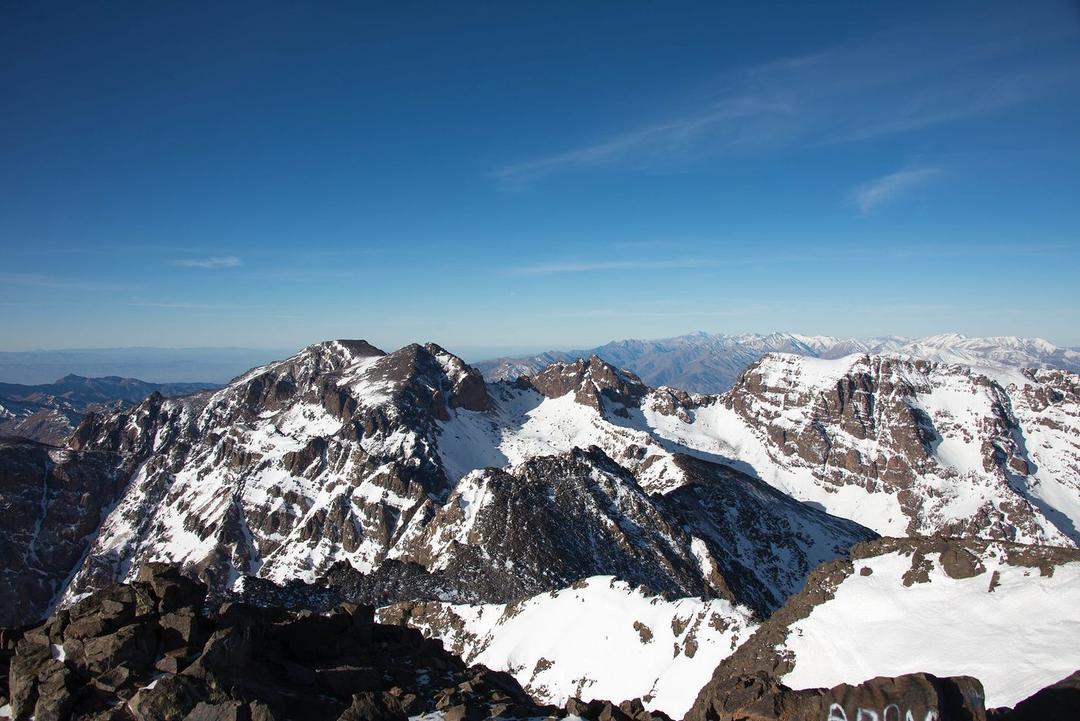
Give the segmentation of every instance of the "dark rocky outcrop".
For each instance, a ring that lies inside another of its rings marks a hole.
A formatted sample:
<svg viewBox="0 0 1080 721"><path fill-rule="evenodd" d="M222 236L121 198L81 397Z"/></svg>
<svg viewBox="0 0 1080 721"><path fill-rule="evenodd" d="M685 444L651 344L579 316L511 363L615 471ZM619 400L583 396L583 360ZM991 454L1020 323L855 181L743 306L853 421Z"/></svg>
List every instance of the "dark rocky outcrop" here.
<svg viewBox="0 0 1080 721"><path fill-rule="evenodd" d="M865 721L869 719L911 719L915 721L986 721L983 690L978 680L968 677L941 678L922 673L891 677L878 677L856 685L843 684L829 689L792 690L765 673L727 679L723 685L707 685L683 721Z"/></svg>
<svg viewBox="0 0 1080 721"><path fill-rule="evenodd" d="M143 566L135 583L108 587L51 616L42 626L0 631L0 661L11 666L2 696L8 697L14 721L125 719L164 721L324 719L402 721L409 716L440 709L448 718L535 717L555 712L553 708L536 706L509 675L466 665L414 629L374 624L374 608L348 604L325 614L297 613L233 603L208 611L204 607L208 587L164 564Z"/></svg>
<svg viewBox="0 0 1080 721"><path fill-rule="evenodd" d="M573 697L566 702L565 709L568 714L586 719L590 721L671 721L670 717L662 711L650 711L645 709L641 699L626 700L616 705L609 701L603 700L592 700L586 703L579 698Z"/></svg>
<svg viewBox="0 0 1080 721"><path fill-rule="evenodd" d="M588 359L580 358L571 363L556 362L532 376L523 376L517 380L517 386L531 388L549 398L557 398L573 392L575 401L594 408L603 416L612 413L618 416L627 416L627 408L637 407L649 390L636 375L629 371L616 368L592 354Z"/></svg>
<svg viewBox="0 0 1080 721"><path fill-rule="evenodd" d="M642 490L631 474L595 446L562 454L535 457L508 471L489 469L463 480L402 557L426 567L434 567L474 591L478 599L504 603L565 586L592 575L613 575L655 591L683 595L715 595L715 590L702 578L685 533L665 513L665 509Z"/></svg>
<svg viewBox="0 0 1080 721"><path fill-rule="evenodd" d="M688 533L702 540L715 563L713 585L726 591L720 595L748 606L764 618L781 606L790 595L799 591L810 572L822 562L845 556L852 545L876 538L876 534L852 521L832 516L809 505L798 502L760 480L728 467L678 453L674 460L685 476L686 482L662 496L662 503L668 510L665 515L674 520Z"/></svg>
<svg viewBox="0 0 1080 721"><path fill-rule="evenodd" d="M124 486L122 477L115 469L117 458L114 454L65 450L28 440L0 437L0 543L0 625L11 626L34 622L48 614L70 575L92 543L99 526Z"/></svg>

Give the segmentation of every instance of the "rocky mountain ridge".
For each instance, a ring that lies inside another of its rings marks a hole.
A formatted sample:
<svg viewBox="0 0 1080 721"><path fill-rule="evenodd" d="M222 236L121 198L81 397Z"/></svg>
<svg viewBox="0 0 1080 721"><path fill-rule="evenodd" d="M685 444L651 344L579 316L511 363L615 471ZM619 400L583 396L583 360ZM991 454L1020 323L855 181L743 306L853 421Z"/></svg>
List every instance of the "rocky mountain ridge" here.
<svg viewBox="0 0 1080 721"><path fill-rule="evenodd" d="M461 600L508 601L608 572L670 593L716 595L740 600L764 614L783 600L818 561L834 557L870 532L775 494L767 505L754 500L771 490L730 470L704 471L708 464L665 451L657 441L607 422L608 415L624 422L649 391L637 379L594 360L550 369L532 380L487 388L479 374L437 346L411 346L387 355L362 342L334 342L310 347L287 361L256 369L216 394L175 400L153 397L129 412L89 416L72 438L72 447L101 449L118 455L131 483L72 582L69 596L124 577L145 560L169 560L189 565L215 588L229 587L246 574L277 581L314 580L343 560L362 573L376 572L391 560L394 573L417 566L456 580ZM658 469L680 478L681 497L699 493L725 497L729 513L746 506L743 528L758 546L717 530L700 517L707 504L660 498L638 481ZM537 416L540 407L593 430L616 459L582 433L559 438L553 422ZM749 554L767 555L784 547L785 566L755 563ZM632 440L652 445L654 459Z"/></svg>
<svg viewBox="0 0 1080 721"><path fill-rule="evenodd" d="M337 563L447 593L447 578L458 601L505 603L595 575L616 574L659 591L728 598L766 615L798 589L810 570L872 534L840 517L858 521L881 533L942 533L1074 545L1077 508L1074 474L1080 455L1075 419L1080 413L1077 377L1062 371L1032 371L993 378L961 366L857 354L833 362L771 354L747 371L728 394L704 397L666 388L650 389L635 376L592 357L509 383L486 384L478 372L436 345L412 345L388 355L362 341L333 341L308 347L290 359L251 370L220 391L172 400L156 395L126 411L90 414L71 438L71 451L110 454L125 487L68 586L68 597L126 578L145 560L168 560L189 566L216 589L233 587L243 576L313 583ZM498 524L530 531L507 534Z"/></svg>
<svg viewBox="0 0 1080 721"><path fill-rule="evenodd" d="M232 603L209 609L204 606L208 587L179 575L174 567L153 565L141 568L132 584L108 586L31 628L0 631L0 660L4 665L3 708L14 721L125 718L141 721L233 719L319 721L403 721L411 715L438 712L444 719L497 717L532 718L556 714L558 709L536 705L508 675L468 666L413 629L374 623L374 608L346 604L324 615L299 614Z"/></svg>

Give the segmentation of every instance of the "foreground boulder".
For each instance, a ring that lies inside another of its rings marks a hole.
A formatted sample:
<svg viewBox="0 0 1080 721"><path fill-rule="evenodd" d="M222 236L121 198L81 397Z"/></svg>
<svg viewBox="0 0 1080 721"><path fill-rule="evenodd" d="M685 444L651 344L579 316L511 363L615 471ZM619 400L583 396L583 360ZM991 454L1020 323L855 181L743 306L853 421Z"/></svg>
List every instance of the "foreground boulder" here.
<svg viewBox="0 0 1080 721"><path fill-rule="evenodd" d="M209 612L203 608L208 589L169 566L148 563L131 585L114 585L90 595L35 627L0 631L0 660L9 665L7 688L0 688L0 705L10 704L11 717L17 721L134 719L138 721L190 721L353 720L396 721L438 710L448 718L481 719L496 715L519 718L545 716L556 709L536 706L509 675L471 667L416 630L374 623L374 608L349 604L322 615L307 611L296 613L231 603Z"/></svg>
<svg viewBox="0 0 1080 721"><path fill-rule="evenodd" d="M711 684L705 687L685 721L864 721L894 719L905 721L984 721L986 717L982 687L978 680L968 677L940 678L924 673L874 678L857 685L842 684L830 689L793 690L763 672L755 675L729 679L723 685Z"/></svg>

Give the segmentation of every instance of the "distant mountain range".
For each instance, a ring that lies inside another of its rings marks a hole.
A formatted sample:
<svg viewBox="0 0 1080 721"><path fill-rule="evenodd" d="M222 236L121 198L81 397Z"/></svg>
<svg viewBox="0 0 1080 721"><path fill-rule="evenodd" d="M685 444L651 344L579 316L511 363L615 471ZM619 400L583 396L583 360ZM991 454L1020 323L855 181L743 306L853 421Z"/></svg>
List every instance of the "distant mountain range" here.
<svg viewBox="0 0 1080 721"><path fill-rule="evenodd" d="M992 368L1053 368L1080 372L1080 351L1059 347L1042 339L1010 336L968 337L957 334L944 334L915 339L893 336L866 338L844 338L786 333L729 335L698 333L657 340L622 340L585 350L551 351L531 356L497 358L472 364L489 380L512 380L521 375L530 375L554 363L595 355L616 366L631 370L649 385L674 387L695 392L718 393L731 388L740 373L767 353L787 353L823 359L836 359L855 353L904 355L919 359Z"/></svg>
<svg viewBox="0 0 1080 721"><path fill-rule="evenodd" d="M69 374L91 377L115 376L129 378L139 378L151 383L225 383L249 368L292 355L295 349L272 349L195 347L187 348L127 347L0 352L0 381L21 384L46 384Z"/></svg>
<svg viewBox="0 0 1080 721"><path fill-rule="evenodd" d="M137 403L156 392L168 398L220 387L212 383L150 383L137 379L116 377L90 378L74 375L67 375L52 383L33 385L0 383L0 434L18 436L56 445L65 439L89 410L115 410L129 404Z"/></svg>

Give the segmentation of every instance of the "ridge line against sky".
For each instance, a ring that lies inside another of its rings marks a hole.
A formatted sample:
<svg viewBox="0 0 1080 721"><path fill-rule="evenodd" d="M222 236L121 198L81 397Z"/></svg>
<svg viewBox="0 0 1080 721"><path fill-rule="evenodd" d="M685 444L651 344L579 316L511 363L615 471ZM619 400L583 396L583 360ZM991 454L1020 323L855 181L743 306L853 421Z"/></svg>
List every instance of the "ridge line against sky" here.
<svg viewBox="0 0 1080 721"><path fill-rule="evenodd" d="M838 336L925 335L954 329L969 335L1043 336L1063 346L1080 346L1080 207L1080 128L1080 14L1075 3L912 3L901 9L846 1L778 9L689 4L679 12L640 3L612 9L555 3L506 7L296 8L287 4L157 7L121 3L111 8L6 6L0 13L0 81L13 111L0 117L5 163L0 167L1 349L133 345L229 345L295 347L326 338L371 335L400 345L421 337L466 347L592 347L606 337L672 337L698 328L725 333L790 326Z"/></svg>

